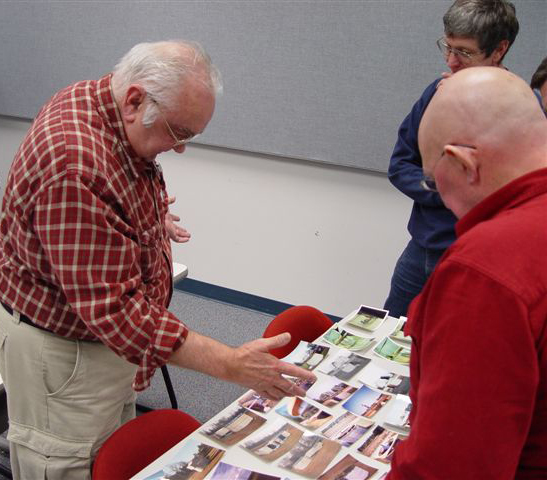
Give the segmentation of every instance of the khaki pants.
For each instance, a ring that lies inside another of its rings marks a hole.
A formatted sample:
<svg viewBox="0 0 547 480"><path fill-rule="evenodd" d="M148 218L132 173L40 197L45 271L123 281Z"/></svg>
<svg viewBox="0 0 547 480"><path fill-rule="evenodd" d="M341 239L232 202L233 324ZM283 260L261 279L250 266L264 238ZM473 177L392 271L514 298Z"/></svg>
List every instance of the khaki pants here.
<svg viewBox="0 0 547 480"><path fill-rule="evenodd" d="M32 480L49 479L89 479L92 459L108 436L122 424L135 416L135 392L130 388L136 367L116 355L100 342L85 342L66 339L20 322L17 311L12 316L0 305L0 372L6 388L8 402L10 455L14 479Z"/></svg>

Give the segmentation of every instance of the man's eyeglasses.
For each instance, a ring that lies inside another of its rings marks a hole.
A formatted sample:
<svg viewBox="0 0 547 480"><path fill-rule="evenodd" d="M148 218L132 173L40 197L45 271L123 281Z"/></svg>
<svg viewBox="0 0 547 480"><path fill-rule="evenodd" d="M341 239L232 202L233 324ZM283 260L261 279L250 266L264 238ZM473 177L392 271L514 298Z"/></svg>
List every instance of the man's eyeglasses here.
<svg viewBox="0 0 547 480"><path fill-rule="evenodd" d="M457 57L462 63L466 64L472 61L473 57L483 54L483 51L475 52L471 52L452 47L446 43L444 37L440 37L436 43L439 49L445 58L446 59L451 53Z"/></svg>
<svg viewBox="0 0 547 480"><path fill-rule="evenodd" d="M425 190L430 192L434 192L438 193L437 187L434 179L433 178L428 176L424 176L424 177L420 182L420 186Z"/></svg>
<svg viewBox="0 0 547 480"><path fill-rule="evenodd" d="M181 138L176 134L171 126L167 120L159 104L156 99L149 94L148 95L150 99L156 106L167 128L170 135L173 139L175 143L174 142L173 148L176 148L186 144L192 140L199 136L199 134L195 134L191 131L185 128Z"/></svg>
<svg viewBox="0 0 547 480"><path fill-rule="evenodd" d="M438 191L434 177L429 176L425 175L420 182L420 186L426 191L438 193ZM477 147L471 145L454 143L450 145L476 150ZM440 156L439 161L445 154L444 149Z"/></svg>

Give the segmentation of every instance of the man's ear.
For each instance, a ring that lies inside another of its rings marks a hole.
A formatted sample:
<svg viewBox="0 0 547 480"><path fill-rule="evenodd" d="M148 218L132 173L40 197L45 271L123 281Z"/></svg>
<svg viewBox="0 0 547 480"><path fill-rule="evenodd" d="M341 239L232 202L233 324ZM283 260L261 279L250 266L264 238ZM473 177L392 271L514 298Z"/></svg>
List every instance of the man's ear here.
<svg viewBox="0 0 547 480"><path fill-rule="evenodd" d="M143 107L144 102L146 98L146 92L143 87L139 85L135 85L131 84L128 88L123 98L121 106L121 113L123 117L126 122L130 123L134 122L136 118L138 113Z"/></svg>
<svg viewBox="0 0 547 480"><path fill-rule="evenodd" d="M507 40L502 40L495 49L492 54L492 58L497 66L501 63L503 57L509 48L509 41Z"/></svg>
<svg viewBox="0 0 547 480"><path fill-rule="evenodd" d="M466 174L467 182L472 185L480 181L479 168L476 155L476 149L464 146L447 144L443 149L446 156L452 157L451 160L456 162L463 174Z"/></svg>

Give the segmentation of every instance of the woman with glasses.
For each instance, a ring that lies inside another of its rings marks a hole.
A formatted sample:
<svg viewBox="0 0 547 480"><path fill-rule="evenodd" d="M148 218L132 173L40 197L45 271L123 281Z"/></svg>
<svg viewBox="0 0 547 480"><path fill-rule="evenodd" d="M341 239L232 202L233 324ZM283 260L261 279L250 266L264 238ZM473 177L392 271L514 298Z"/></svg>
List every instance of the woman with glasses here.
<svg viewBox="0 0 547 480"><path fill-rule="evenodd" d="M398 137L390 162L388 176L394 186L414 201L408 227L411 239L397 262L391 281L391 289L384 306L391 316L404 316L411 301L419 293L443 252L455 239L454 226L456 219L452 212L445 207L439 195L423 174L422 163L417 140L419 123L426 108L443 77L437 79L427 87L399 128ZM448 76L462 69L475 66L494 66L503 68L502 60L515 39L519 29L514 4L505 0L456 0L444 15L444 36L437 40L437 45L450 71L442 76Z"/></svg>

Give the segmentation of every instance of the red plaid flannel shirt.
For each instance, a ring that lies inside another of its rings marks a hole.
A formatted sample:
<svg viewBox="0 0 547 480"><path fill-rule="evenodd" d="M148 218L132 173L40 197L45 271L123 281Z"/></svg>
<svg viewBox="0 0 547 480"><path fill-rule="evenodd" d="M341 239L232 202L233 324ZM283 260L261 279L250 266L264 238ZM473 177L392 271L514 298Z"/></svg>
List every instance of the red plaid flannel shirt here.
<svg viewBox="0 0 547 480"><path fill-rule="evenodd" d="M41 326L63 337L85 340L100 340L117 354L139 366L133 385L136 391L147 387L156 368L166 363L172 352L181 346L189 331L167 308L172 292L172 262L169 240L164 223L167 206L167 196L161 172L156 164L137 157L127 140L120 115L113 99L109 75L97 81L79 82L60 91L42 108L15 156L6 185L0 222L0 299Z"/></svg>

